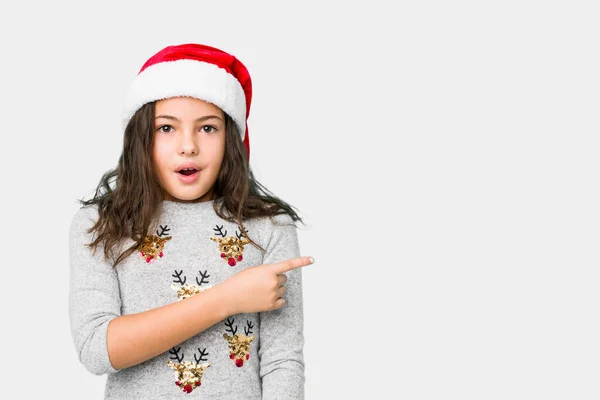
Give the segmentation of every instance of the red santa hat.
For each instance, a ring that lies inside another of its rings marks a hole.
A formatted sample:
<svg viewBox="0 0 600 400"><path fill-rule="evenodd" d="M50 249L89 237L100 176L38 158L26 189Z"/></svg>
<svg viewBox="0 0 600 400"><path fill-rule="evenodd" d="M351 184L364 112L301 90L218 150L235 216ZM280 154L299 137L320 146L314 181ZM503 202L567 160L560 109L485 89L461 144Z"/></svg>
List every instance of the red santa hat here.
<svg viewBox="0 0 600 400"><path fill-rule="evenodd" d="M245 66L234 56L214 47L191 43L166 47L148 59L131 84L125 96L123 116L123 127L126 127L129 121L136 111L146 103L172 97L185 96L197 98L214 104L230 116L236 124L248 156L250 152L247 119L249 114L252 94L251 78Z"/></svg>

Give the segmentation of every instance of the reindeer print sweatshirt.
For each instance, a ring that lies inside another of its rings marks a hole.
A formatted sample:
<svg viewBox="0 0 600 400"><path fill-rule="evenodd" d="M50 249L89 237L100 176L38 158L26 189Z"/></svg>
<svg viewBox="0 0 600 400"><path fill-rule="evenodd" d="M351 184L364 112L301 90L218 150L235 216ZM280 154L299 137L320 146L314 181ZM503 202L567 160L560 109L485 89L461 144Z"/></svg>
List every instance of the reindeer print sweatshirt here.
<svg viewBox="0 0 600 400"><path fill-rule="evenodd" d="M301 267L288 272L284 308L267 312L233 315L155 357L134 366L117 370L111 365L107 349L107 328L111 320L123 315L139 313L185 299L224 281L239 271L251 266L275 263L300 256L297 232L291 218L286 214L248 220L241 226L222 219L213 210L213 201L198 203L184 203L164 200L161 215L156 218L148 235L137 251L113 268L109 261L104 260L103 247L99 246L94 253L84 245L95 239L95 234L86 233L98 218L97 206L86 206L79 209L72 218L69 235L70 273L69 312L72 339L80 362L93 374L106 376L104 399L176 399L181 398L216 399L304 399L303 318ZM262 246L265 252L248 243L247 236ZM120 248L129 248L135 242L131 239Z"/></svg>

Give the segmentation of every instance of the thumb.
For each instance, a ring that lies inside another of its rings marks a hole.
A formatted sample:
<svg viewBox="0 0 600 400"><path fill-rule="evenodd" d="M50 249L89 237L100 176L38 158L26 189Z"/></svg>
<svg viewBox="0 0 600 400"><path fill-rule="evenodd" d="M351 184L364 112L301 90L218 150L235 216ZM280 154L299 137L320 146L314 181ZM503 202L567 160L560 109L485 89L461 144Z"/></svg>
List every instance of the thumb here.
<svg viewBox="0 0 600 400"><path fill-rule="evenodd" d="M308 265L314 263L314 258L306 256L307 257L301 257L289 259L272 265L274 270L279 274L290 271L294 269Z"/></svg>

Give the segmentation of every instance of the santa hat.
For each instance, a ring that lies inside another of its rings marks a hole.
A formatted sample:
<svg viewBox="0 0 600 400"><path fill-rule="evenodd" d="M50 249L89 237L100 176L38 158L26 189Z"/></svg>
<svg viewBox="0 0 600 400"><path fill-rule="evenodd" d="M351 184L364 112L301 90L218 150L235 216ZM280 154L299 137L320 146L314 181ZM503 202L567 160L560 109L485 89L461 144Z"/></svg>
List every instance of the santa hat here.
<svg viewBox="0 0 600 400"><path fill-rule="evenodd" d="M249 73L245 66L234 56L214 47L193 43L166 47L148 59L131 84L125 96L123 115L123 127L124 129L136 111L146 103L172 97L185 96L197 98L211 103L217 106L230 116L236 124L248 156L250 152L247 119L249 114L252 94L252 86Z"/></svg>

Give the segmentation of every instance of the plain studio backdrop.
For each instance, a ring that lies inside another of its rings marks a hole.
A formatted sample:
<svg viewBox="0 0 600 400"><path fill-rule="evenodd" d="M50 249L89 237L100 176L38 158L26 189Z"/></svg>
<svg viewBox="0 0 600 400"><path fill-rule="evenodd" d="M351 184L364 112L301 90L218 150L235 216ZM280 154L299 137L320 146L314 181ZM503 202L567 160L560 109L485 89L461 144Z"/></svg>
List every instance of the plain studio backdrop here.
<svg viewBox="0 0 600 400"><path fill-rule="evenodd" d="M2 337L4 366L2 398L102 398L106 376L93 376L79 363L70 334L68 315L68 227L81 199L91 196L102 174L115 166L123 144L120 120L124 92L147 58L167 45L199 41L233 53L248 66L255 91L250 115L251 165L260 183L299 209L308 224L299 230L302 253L317 260L304 270L306 399L363 398L410 399L600 399L599 281L600 199L599 186L599 13L594 1L318 2L39 2L8 2L1 6L0 86L2 126Z"/></svg>

